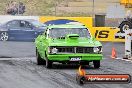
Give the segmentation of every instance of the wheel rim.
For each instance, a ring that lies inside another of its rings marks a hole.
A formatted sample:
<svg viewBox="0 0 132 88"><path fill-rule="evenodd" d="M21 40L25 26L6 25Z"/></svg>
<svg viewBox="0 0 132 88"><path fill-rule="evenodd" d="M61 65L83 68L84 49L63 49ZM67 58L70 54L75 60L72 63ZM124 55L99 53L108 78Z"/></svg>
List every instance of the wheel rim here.
<svg viewBox="0 0 132 88"><path fill-rule="evenodd" d="M8 39L8 33L6 32L2 32L0 36L0 40L5 41L9 40Z"/></svg>
<svg viewBox="0 0 132 88"><path fill-rule="evenodd" d="M122 29L123 29L124 33L125 31L130 29L129 25L127 25L125 24Z"/></svg>

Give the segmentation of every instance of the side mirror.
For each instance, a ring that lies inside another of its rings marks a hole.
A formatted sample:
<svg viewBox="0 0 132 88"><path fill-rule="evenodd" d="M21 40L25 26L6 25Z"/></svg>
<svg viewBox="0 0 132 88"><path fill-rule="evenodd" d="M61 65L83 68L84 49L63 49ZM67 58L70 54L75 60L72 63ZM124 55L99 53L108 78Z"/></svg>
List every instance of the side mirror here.
<svg viewBox="0 0 132 88"><path fill-rule="evenodd" d="M46 36L47 35L45 31L44 36Z"/></svg>

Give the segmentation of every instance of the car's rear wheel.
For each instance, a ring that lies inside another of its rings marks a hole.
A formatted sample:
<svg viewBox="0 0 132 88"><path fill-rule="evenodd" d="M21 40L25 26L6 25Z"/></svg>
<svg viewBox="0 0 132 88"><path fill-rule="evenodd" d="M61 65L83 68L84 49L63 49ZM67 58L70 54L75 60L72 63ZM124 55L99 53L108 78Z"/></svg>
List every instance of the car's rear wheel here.
<svg viewBox="0 0 132 88"><path fill-rule="evenodd" d="M48 59L47 55L45 56L46 60L46 68L52 68L52 64L53 62Z"/></svg>
<svg viewBox="0 0 132 88"><path fill-rule="evenodd" d="M0 40L3 41L7 41L9 38L9 36L7 32L1 32L0 35Z"/></svg>
<svg viewBox="0 0 132 88"><path fill-rule="evenodd" d="M36 54L37 64L40 65L45 65L46 63L46 61L41 58L39 53L36 48Z"/></svg>
<svg viewBox="0 0 132 88"><path fill-rule="evenodd" d="M100 60L97 60L93 61L94 68L99 68L100 66Z"/></svg>

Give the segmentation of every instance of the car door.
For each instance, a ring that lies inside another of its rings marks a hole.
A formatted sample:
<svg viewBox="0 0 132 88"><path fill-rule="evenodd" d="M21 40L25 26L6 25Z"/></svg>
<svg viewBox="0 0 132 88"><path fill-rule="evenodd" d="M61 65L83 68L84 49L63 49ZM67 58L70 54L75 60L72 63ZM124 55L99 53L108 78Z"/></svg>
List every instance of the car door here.
<svg viewBox="0 0 132 88"><path fill-rule="evenodd" d="M30 41L34 41L35 35L35 31L34 26L27 21L21 20L20 23L20 28L22 31L23 35L22 35L24 40Z"/></svg>
<svg viewBox="0 0 132 88"><path fill-rule="evenodd" d="M20 40L21 38L21 33L22 35L20 27L20 21L18 20L12 20L14 21L9 21L6 25L6 27L8 30L10 40Z"/></svg>

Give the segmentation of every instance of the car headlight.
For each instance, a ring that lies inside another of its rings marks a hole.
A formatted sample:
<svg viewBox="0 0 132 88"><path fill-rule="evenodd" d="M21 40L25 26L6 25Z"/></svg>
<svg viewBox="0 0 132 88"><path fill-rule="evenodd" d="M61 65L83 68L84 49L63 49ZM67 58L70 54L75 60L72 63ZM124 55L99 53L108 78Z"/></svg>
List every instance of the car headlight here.
<svg viewBox="0 0 132 88"><path fill-rule="evenodd" d="M52 54L56 54L58 51L58 49L56 48L52 48L51 51Z"/></svg>
<svg viewBox="0 0 132 88"><path fill-rule="evenodd" d="M95 53L96 53L100 51L98 47L94 47L93 50Z"/></svg>
<svg viewBox="0 0 132 88"><path fill-rule="evenodd" d="M95 53L102 53L102 46L98 46L100 47L94 47L93 50Z"/></svg>

